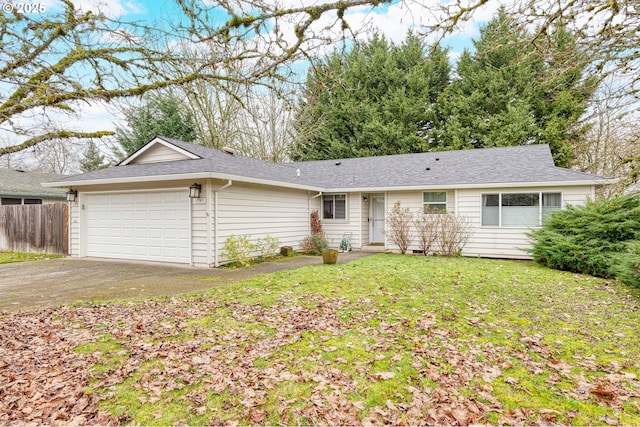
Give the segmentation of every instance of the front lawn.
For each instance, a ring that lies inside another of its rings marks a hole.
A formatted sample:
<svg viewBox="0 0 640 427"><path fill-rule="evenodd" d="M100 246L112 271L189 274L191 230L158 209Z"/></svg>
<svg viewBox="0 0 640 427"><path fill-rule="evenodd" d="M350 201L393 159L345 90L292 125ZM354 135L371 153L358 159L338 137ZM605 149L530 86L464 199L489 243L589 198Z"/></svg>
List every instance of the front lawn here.
<svg viewBox="0 0 640 427"><path fill-rule="evenodd" d="M116 422L149 425L257 424L261 425L336 424L507 424L640 425L640 292L617 284L586 276L551 270L528 262L388 255L378 255L342 265L320 265L268 275L187 297L55 309L0 318L0 421L91 423Z"/></svg>
<svg viewBox="0 0 640 427"><path fill-rule="evenodd" d="M44 254L33 253L17 252L0 252L0 264L5 264L10 263L30 261L36 260L47 259L60 258L60 255Z"/></svg>

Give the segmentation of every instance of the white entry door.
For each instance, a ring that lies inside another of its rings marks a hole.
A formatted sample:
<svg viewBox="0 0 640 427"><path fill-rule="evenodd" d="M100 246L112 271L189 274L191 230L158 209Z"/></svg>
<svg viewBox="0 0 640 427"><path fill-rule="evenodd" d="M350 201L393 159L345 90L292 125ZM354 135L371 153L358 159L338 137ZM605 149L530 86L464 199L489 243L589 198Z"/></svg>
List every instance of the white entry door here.
<svg viewBox="0 0 640 427"><path fill-rule="evenodd" d="M370 243L382 243L386 240L383 232L385 227L385 198L383 194L378 195L370 195L370 219L369 223L370 231Z"/></svg>
<svg viewBox="0 0 640 427"><path fill-rule="evenodd" d="M103 193L87 194L83 202L86 221L86 256L182 263L190 263L190 240L189 199L187 190L173 190L169 191Z"/></svg>

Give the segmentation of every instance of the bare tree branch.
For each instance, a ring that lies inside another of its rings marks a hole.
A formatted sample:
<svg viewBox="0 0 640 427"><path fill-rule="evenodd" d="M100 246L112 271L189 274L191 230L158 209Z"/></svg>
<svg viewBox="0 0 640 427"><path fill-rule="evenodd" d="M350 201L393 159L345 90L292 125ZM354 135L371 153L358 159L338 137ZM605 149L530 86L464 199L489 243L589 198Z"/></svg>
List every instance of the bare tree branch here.
<svg viewBox="0 0 640 427"><path fill-rule="evenodd" d="M427 36L453 34L485 8L492 7L498 0L453 0L444 4L419 0L346 0L321 2L312 6L284 7L271 0L174 0L177 13L162 23L131 22L78 8L72 0L61 0L43 14L22 14L0 11L0 126L11 147L2 149L4 153L16 152L53 137L37 120L40 114L51 112L76 115L85 102L106 101L142 95L150 91L201 81L213 82L222 90L234 93L233 85L265 84L270 79L287 80L298 71L289 66L298 60L310 58L329 43L356 37L360 28L353 28L348 11L364 7L403 7L412 27ZM553 34L552 28L562 26L572 31L579 40L580 47L593 55L592 73L615 74L629 84L621 85L621 93L637 96L640 89L640 11L635 0L591 0L587 2L572 0L515 0L507 10L523 23L539 30L532 43L540 50L546 49L545 38ZM180 74L168 70L180 70L184 59L201 46L207 42L206 52ZM233 62L242 63L240 76L220 72ZM90 132L95 135L109 135L109 128ZM78 129L68 129L70 135L77 133Z"/></svg>

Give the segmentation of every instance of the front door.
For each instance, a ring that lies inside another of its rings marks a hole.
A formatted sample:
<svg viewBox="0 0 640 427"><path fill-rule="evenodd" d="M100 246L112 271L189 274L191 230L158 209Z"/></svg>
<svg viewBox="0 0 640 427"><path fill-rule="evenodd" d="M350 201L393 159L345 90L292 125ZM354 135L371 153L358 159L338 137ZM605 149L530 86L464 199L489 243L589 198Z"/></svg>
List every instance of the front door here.
<svg viewBox="0 0 640 427"><path fill-rule="evenodd" d="M385 196L382 194L370 195L370 219L369 223L370 229L370 243L384 243L385 239L383 231L385 226Z"/></svg>

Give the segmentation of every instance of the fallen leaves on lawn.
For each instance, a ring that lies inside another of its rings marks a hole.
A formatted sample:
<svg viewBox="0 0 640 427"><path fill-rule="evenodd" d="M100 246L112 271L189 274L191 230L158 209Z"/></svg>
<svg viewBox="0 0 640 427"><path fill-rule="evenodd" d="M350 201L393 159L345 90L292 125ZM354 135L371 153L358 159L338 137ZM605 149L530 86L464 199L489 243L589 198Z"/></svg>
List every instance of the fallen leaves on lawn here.
<svg viewBox="0 0 640 427"><path fill-rule="evenodd" d="M386 424L407 425L428 424L461 425L488 423L488 414L499 414L501 424L558 424L563 414L555 410L506 409L494 395L491 383L501 378L500 383L519 389L519 381L503 372L514 366L506 357L516 360L533 376L546 372L575 381L576 389L562 392L573 398L600 402L617 407L631 397L638 397L638 379L615 366L597 382L572 374L572 365L555 357L540 334L518 339L528 351L500 348L471 336L463 339L447 328L455 317L424 312L413 320L383 313L369 300L352 301L315 295L285 296L271 306L218 301L204 297L65 308L18 314L0 319L0 424L90 424L113 425L130 420L131 413L117 418L98 410L100 401L116 397L114 389L138 372L140 378L132 387L141 394L136 398L142 406L177 400L194 416L207 417L210 424L302 424L375 425ZM98 350L85 354L74 350L78 345L96 342L107 335L119 344L120 361L104 372L91 369L107 356ZM362 402L371 386L397 383L397 392L374 405ZM340 341L348 334L357 334L369 359L348 361L343 351L361 347ZM234 411L235 419L227 419L224 413L211 411L207 403L210 395L227 396L224 408ZM287 385L309 385L307 394L295 397L271 392ZM483 325L479 317L460 317L479 331ZM399 375L406 360L413 371ZM309 341L304 352L294 350L304 340ZM160 408L152 414L157 421L165 415ZM600 420L611 425L619 420L607 417ZM220 322L201 321L219 317Z"/></svg>
<svg viewBox="0 0 640 427"><path fill-rule="evenodd" d="M55 316L50 312L43 312L36 315L31 313L15 315L5 319L0 319L0 423L6 425L31 423L54 425L82 425L91 424L106 425L117 424L117 420L105 413L98 411L96 407L98 396L86 392L91 366L100 360L97 354L80 355L71 350L77 344L91 339L90 331L72 327L62 320L52 320Z"/></svg>

